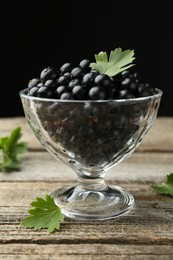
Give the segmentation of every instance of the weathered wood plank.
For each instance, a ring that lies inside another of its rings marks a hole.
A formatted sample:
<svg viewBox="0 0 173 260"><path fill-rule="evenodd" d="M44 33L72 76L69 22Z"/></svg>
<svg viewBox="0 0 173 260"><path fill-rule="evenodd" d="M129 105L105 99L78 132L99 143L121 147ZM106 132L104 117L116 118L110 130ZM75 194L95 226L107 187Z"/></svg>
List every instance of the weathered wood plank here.
<svg viewBox="0 0 173 260"><path fill-rule="evenodd" d="M53 190L61 188L64 186L70 186L75 183L69 182L42 182L0 182L0 207L5 209L7 206L7 214L11 206L15 213L16 207L28 207L30 201L34 199L38 196L45 196L46 193L51 193ZM154 193L150 186L150 183L136 182L131 183L123 182L118 181L116 184L128 190L134 195L136 199L144 201L147 203L146 207L151 204L152 207L157 210L163 208L164 210L164 203L168 203L168 208L172 209L173 205L172 201L172 197L165 196ZM111 184L115 184L113 181ZM155 206L155 201L157 202Z"/></svg>
<svg viewBox="0 0 173 260"><path fill-rule="evenodd" d="M26 216L29 205L37 196L43 197L56 189L68 185L73 185L76 181L76 176L74 172L60 161L56 161L48 152L43 151L42 147L36 139L30 129L24 117L17 118L4 118L0 119L0 136L9 134L14 127L21 126L23 134L23 139L29 143L29 147L33 152L30 151L22 156L22 171L9 173L0 172L0 259L15 260L13 259L24 260L52 260L57 259L64 260L88 260L92 259L97 260L107 260L116 258L120 260L125 259L132 260L172 260L173 250L173 207L172 198L156 194L151 190L150 185L153 182L160 182L165 179L165 175L173 171L173 118L157 118L147 137L131 157L109 170L106 176L107 182L121 186L132 193L135 199L135 205L132 211L123 217L107 221L95 222L76 221L66 218L59 231L49 235L46 230L35 231L31 229L27 229L21 226L21 222L24 216Z"/></svg>
<svg viewBox="0 0 173 260"><path fill-rule="evenodd" d="M121 181L134 181L138 180L145 181L162 181L168 173L173 172L173 153L158 153L147 152L143 153L133 153L130 157L114 167L108 171L106 176L106 180ZM0 181L40 181L44 180L49 181L65 181L63 182L75 181L77 177L73 170L60 161L54 158L47 152L29 152L22 156L21 171L8 173L4 172L0 172Z"/></svg>
<svg viewBox="0 0 173 260"><path fill-rule="evenodd" d="M93 244L80 244L78 245L74 244L64 245L58 244L54 245L48 244L50 245L26 244L14 244L10 245L0 245L0 259L11 259L6 257L6 252L9 252L8 257L12 256L17 258L10 258L13 259L48 259L53 259L51 260L58 259L100 259L112 259L118 257L118 259L172 259L173 251L173 246L163 246L161 247L157 245L144 245L140 246L132 245L127 245Z"/></svg>
<svg viewBox="0 0 173 260"><path fill-rule="evenodd" d="M140 145L137 149L137 151L173 151L173 118L171 117L158 117L155 121L151 129L148 134ZM27 141L29 145L29 148L37 150L43 150L43 148L39 143L33 134L27 123L25 118L23 117L14 117L10 118L0 118L0 135L5 135L9 134L14 127L21 126L23 135L23 140Z"/></svg>
<svg viewBox="0 0 173 260"><path fill-rule="evenodd" d="M30 201L37 196L43 196L47 193L51 192L53 189L61 187L65 183L37 182L32 183L18 182L1 182L0 188L0 259L23 259L21 260L32 259L60 259L100 259L111 259L116 256L120 259L139 259L143 260L150 259L172 259L173 229L172 223L173 219L173 209L172 198L155 194L150 188L147 183L123 183L119 182L118 184L133 193L136 201L134 209L127 215L117 219L99 222L89 222L75 221L67 219L62 224L60 230L48 236L47 230L36 231L24 228L20 224L23 217L26 216ZM14 247L17 242L18 248Z"/></svg>
<svg viewBox="0 0 173 260"><path fill-rule="evenodd" d="M72 223L68 222L61 224L61 230L49 235L46 230L34 231L33 229L29 230L19 225L1 225L0 232L0 244L14 244L12 243L27 244L33 243L40 244L79 244L83 243L90 244L96 243L105 244L118 244L125 245L123 244L134 245L173 245L173 236L172 221L168 221L166 224L166 219L161 221L155 219L153 220L149 219L146 221L135 216L128 215L115 220L99 223L92 224L90 223Z"/></svg>
<svg viewBox="0 0 173 260"><path fill-rule="evenodd" d="M112 260L114 257L114 255L108 255L110 254L102 255L98 255L96 251L96 254L80 255L79 256L76 252L74 255L64 255L66 254L58 255L51 255L53 254L45 255L23 255L19 254L18 256L16 255L2 255L2 259L0 255L0 259L3 260L32 260L58 260L103 260ZM115 257L118 257L118 260L162 260L172 260L172 256L170 255L147 255L144 253L140 253L142 254L132 255L115 255Z"/></svg>
<svg viewBox="0 0 173 260"><path fill-rule="evenodd" d="M106 256L102 255L103 256L95 255L89 255L85 256L81 255L81 256L74 254L76 255L68 255L62 256L64 255L58 256L58 260L106 260L112 260L113 256L107 255ZM121 255L118 256L118 260L126 260L128 257L128 260L168 260L172 260L172 256L168 256L164 255L159 256L149 255L147 256L143 254L141 255L132 256L123 255L125 256ZM47 255L49 256L44 256L32 255L32 256L32 260L57 260L57 256L53 256ZM13 256L8 256L4 256L6 257L1 259L3 260L5 259L8 260L16 260L14 259L21 260L30 260L31 258L30 256L27 256L23 257L23 255Z"/></svg>
<svg viewBox="0 0 173 260"><path fill-rule="evenodd" d="M55 189L61 187L63 183L49 183L45 182L41 184L36 182L32 183L17 183L13 182L9 183L3 182L5 183L0 183L0 196L1 200L0 205L0 244L12 243L26 244L30 243L43 244L75 244L84 243L88 244L99 243L103 244L140 245L173 245L173 207L172 198L155 194L150 188L148 184L140 183L135 183L129 184L119 183L120 186L125 188L133 194L135 198L135 205L131 212L123 217L111 220L96 222L75 221L66 218L64 223L61 224L61 230L49 235L46 230L36 231L22 227L20 224L24 216L26 216L29 203L37 196L43 197L47 193L49 193Z"/></svg>

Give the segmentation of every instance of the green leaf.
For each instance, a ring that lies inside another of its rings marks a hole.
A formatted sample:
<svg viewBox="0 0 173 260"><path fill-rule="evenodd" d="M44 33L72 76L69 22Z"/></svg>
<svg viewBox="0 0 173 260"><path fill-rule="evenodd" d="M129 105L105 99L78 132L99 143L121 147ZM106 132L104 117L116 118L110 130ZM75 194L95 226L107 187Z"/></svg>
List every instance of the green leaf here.
<svg viewBox="0 0 173 260"><path fill-rule="evenodd" d="M155 192L160 193L158 194L163 194L171 196L173 196L173 173L169 173L171 174L167 175L167 179L165 183L164 181L163 183L159 185L155 184L152 184L151 186Z"/></svg>
<svg viewBox="0 0 173 260"><path fill-rule="evenodd" d="M0 161L0 170L12 171L13 170L20 170L20 161L18 157L18 155L27 151L27 143L25 142L19 142L19 140L21 137L22 136L21 129L22 128L18 127L14 129L13 129L10 135L11 136L1 137L0 138L0 150L2 151L2 155L3 159L1 163Z"/></svg>
<svg viewBox="0 0 173 260"><path fill-rule="evenodd" d="M134 50L128 50L122 51L122 49L120 48L116 48L115 50L110 52L109 59L108 61L108 56L106 52L101 51L100 53L95 55L95 57L96 63L91 63L90 66L92 69L96 69L98 71L102 74L106 74L111 77L114 76L123 71L126 70L132 66L136 65L132 63L135 58L134 55Z"/></svg>
<svg viewBox="0 0 173 260"><path fill-rule="evenodd" d="M21 137L22 136L21 132L21 128L19 127L17 128L15 128L11 133L8 139L7 140L6 145L6 149L8 150L14 147L18 141Z"/></svg>
<svg viewBox="0 0 173 260"><path fill-rule="evenodd" d="M31 203L32 208L28 210L29 216L25 217L22 222L22 225L29 228L34 228L35 230L39 230L44 228L48 229L48 232L51 233L56 230L60 229L60 223L64 221L64 216L61 212L61 210L55 203L53 198L52 198L48 195L46 195L46 199L41 198L37 197L36 200Z"/></svg>

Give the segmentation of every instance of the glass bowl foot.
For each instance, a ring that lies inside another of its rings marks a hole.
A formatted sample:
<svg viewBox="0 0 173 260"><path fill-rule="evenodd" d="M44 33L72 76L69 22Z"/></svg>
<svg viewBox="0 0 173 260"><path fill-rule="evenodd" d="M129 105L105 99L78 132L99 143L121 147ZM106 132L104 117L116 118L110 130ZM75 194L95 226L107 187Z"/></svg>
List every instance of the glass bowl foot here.
<svg viewBox="0 0 173 260"><path fill-rule="evenodd" d="M124 215L132 209L134 203L134 199L132 195L128 192L117 186L107 186L103 191L88 190L84 189L80 186L76 186L69 188L64 188L56 190L52 193L51 192L51 197L53 197L56 204L60 207L62 212L65 216L73 219L84 220L103 220L115 218Z"/></svg>

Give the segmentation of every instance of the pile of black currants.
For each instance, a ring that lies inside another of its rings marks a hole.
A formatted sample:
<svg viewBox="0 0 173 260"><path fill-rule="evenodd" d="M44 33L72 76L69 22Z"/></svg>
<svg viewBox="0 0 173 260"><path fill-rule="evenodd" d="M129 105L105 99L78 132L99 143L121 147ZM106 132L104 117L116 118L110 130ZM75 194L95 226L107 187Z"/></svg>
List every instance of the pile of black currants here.
<svg viewBox="0 0 173 260"><path fill-rule="evenodd" d="M117 75L111 77L96 70L90 67L90 61L87 59L82 59L77 66L69 62L65 63L58 69L50 66L43 69L41 72L39 77L31 79L28 84L28 95L35 97L55 99L68 100L105 100L126 99L142 97L150 96L154 94L155 90L150 84L143 81L137 72L133 72L130 70L125 70Z"/></svg>

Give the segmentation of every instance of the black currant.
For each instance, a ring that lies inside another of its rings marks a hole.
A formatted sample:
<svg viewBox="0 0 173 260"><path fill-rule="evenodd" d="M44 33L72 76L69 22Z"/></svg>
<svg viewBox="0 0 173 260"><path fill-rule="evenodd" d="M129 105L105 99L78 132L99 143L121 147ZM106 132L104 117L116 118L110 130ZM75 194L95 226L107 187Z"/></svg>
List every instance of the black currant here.
<svg viewBox="0 0 173 260"><path fill-rule="evenodd" d="M50 67L50 66L42 70L41 75L40 73L40 78L43 83L45 83L46 80L51 79L55 79L57 78L59 74L57 70L53 67Z"/></svg>
<svg viewBox="0 0 173 260"><path fill-rule="evenodd" d="M67 89L66 86L60 85L62 86L60 86L55 90L55 94L56 94L58 98L64 93L68 90Z"/></svg>
<svg viewBox="0 0 173 260"><path fill-rule="evenodd" d="M30 80L28 84L28 88L30 89L38 85L41 81L39 78L34 78Z"/></svg>
<svg viewBox="0 0 173 260"><path fill-rule="evenodd" d="M68 88L71 89L75 86L78 85L80 85L81 81L82 80L76 78L72 80L71 80L68 85Z"/></svg>
<svg viewBox="0 0 173 260"><path fill-rule="evenodd" d="M129 90L125 89L123 91L122 89L119 93L118 98L121 99L127 99L134 98L134 96Z"/></svg>
<svg viewBox="0 0 173 260"><path fill-rule="evenodd" d="M89 68L90 61L87 59L83 59L79 64L80 67L86 71L90 71L90 66Z"/></svg>
<svg viewBox="0 0 173 260"><path fill-rule="evenodd" d="M61 94L60 99L63 100L73 100L73 98L72 94L68 92L65 92Z"/></svg>
<svg viewBox="0 0 173 260"><path fill-rule="evenodd" d="M91 100L102 100L103 98L103 101L106 97L106 94L104 89L102 87L98 86L93 86L95 87L92 87L89 91L88 95Z"/></svg>
<svg viewBox="0 0 173 260"><path fill-rule="evenodd" d="M60 76L57 80L58 85L68 85L71 80L71 77L66 75L61 75L63 76Z"/></svg>
<svg viewBox="0 0 173 260"><path fill-rule="evenodd" d="M72 67L72 63L68 62L70 63L66 63L61 66L60 69L61 74L63 74L67 72L71 72Z"/></svg>
<svg viewBox="0 0 173 260"><path fill-rule="evenodd" d="M82 81L83 85L90 86L93 84L95 77L95 75L94 74L90 72L90 73L85 74L83 77Z"/></svg>
<svg viewBox="0 0 173 260"><path fill-rule="evenodd" d="M84 98L85 92L84 88L80 85L78 85L74 86L74 88L72 89L72 93L75 100L76 99L80 100Z"/></svg>
<svg viewBox="0 0 173 260"><path fill-rule="evenodd" d="M83 69L80 67L76 67L72 69L71 74L72 78L82 78L83 74Z"/></svg>
<svg viewBox="0 0 173 260"><path fill-rule="evenodd" d="M31 96L37 97L37 92L39 88L38 87L34 87L30 89L28 95Z"/></svg>
<svg viewBox="0 0 173 260"><path fill-rule="evenodd" d="M49 90L47 87L43 86L44 87L39 88L37 92L37 96L39 97L48 98L52 98L53 96L53 91Z"/></svg>
<svg viewBox="0 0 173 260"><path fill-rule="evenodd" d="M107 75L105 74L100 74L96 76L94 80L95 85L98 85L105 88L109 87L112 82L111 78Z"/></svg>

